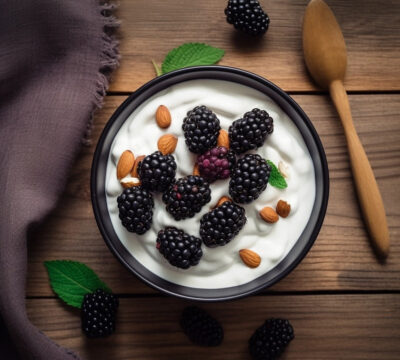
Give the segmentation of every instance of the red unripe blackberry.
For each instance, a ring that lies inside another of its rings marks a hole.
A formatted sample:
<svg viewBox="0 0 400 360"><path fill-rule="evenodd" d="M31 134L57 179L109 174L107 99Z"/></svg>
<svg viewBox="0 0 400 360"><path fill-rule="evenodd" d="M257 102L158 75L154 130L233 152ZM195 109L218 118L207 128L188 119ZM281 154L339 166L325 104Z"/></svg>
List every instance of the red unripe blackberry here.
<svg viewBox="0 0 400 360"><path fill-rule="evenodd" d="M210 182L220 179L225 179L229 177L231 170L235 164L236 160L234 153L230 151L226 147L220 146L214 148L199 156L197 161L199 169L200 175Z"/></svg>

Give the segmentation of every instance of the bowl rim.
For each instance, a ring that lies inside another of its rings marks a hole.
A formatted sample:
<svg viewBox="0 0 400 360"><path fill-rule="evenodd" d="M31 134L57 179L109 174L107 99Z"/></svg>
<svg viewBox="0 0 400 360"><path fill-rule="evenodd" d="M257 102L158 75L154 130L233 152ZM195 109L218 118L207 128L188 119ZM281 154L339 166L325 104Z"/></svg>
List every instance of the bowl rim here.
<svg viewBox="0 0 400 360"><path fill-rule="evenodd" d="M101 134L95 150L92 163L90 184L92 205L95 218L101 234L108 247L117 259L128 269L146 284L166 294L186 299L206 302L232 300L245 297L258 292L276 283L285 277L298 265L308 252L314 243L319 233L326 213L329 195L329 172L325 152L321 141L309 118L297 103L285 92L276 85L264 78L248 71L236 68L218 65L212 66L197 66L176 70L152 79L134 92L117 108L106 124ZM195 79L214 79L231 81L255 88L274 100L291 119L298 129L304 140L313 161L316 181L316 197L311 215L305 229L289 252L274 268L257 278L247 283L233 287L213 289L193 288L176 284L162 278L147 269L133 257L121 242L113 229L107 208L105 192L105 172L110 149L116 134L129 115L142 103L155 94L174 84ZM114 127L114 135L110 135L110 130ZM99 171L104 173L104 179L99 175ZM272 272L271 279L266 277ZM285 104L290 107L282 108Z"/></svg>

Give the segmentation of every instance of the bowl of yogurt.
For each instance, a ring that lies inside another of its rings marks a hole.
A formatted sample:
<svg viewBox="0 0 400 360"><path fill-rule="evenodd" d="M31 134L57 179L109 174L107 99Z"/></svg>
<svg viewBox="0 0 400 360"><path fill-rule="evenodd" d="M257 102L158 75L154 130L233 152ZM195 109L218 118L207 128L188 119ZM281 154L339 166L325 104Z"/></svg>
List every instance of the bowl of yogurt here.
<svg viewBox="0 0 400 360"><path fill-rule="evenodd" d="M261 77L243 70L221 66L204 66L181 69L156 78L143 86L131 95L115 112L105 127L98 143L93 160L91 179L91 195L95 217L101 233L107 245L124 266L147 284L165 293L188 299L206 301L216 301L240 298L257 292L276 283L294 269L307 253L317 237L326 212L329 190L329 175L325 153L318 135L309 118L294 100L276 85ZM174 227L200 239L200 221L222 197L229 196L229 179L212 182L209 186L211 191L210 200L192 217L178 221L168 212L159 192L152 193L153 202L151 227L143 234L132 233L121 223L117 199L125 189L116 175L118 162L124 151L128 150L136 155L150 155L158 150L158 140L165 134L173 135L177 142L172 154L176 163L176 179L192 175L197 156L188 149L182 128L183 120L191 110L200 105L205 106L215 114L219 121L221 129L228 130L232 123L254 108L265 110L273 120L273 131L259 148L250 150L249 154L257 154L277 165L285 178L287 188L279 188L269 184L255 200L247 204L238 204L245 209L246 222L237 235L226 245L214 247L201 246L202 256L197 265L184 269L171 265L158 251L156 241L159 232L168 227ZM265 207L274 208L281 199L290 205L290 214L273 223L265 221L260 214ZM155 115L160 105L167 106L172 120L167 130L157 125ZM259 264L255 267L248 266L240 255L242 249L249 249L259 257Z"/></svg>

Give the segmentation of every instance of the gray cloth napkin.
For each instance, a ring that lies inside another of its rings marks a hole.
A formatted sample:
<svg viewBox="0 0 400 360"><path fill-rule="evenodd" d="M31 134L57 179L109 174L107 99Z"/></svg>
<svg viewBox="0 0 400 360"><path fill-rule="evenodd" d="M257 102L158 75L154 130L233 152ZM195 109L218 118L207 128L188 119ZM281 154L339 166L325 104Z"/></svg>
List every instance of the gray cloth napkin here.
<svg viewBox="0 0 400 360"><path fill-rule="evenodd" d="M78 358L73 353L55 344L30 323L25 308L25 293L27 262L27 239L36 226L55 206L59 195L66 183L68 173L90 124L93 111L100 106L108 84L107 77L118 64L117 43L112 34L112 29L118 26L112 14L113 6L94 0L0 0L0 338L0 359L41 359L52 360Z"/></svg>

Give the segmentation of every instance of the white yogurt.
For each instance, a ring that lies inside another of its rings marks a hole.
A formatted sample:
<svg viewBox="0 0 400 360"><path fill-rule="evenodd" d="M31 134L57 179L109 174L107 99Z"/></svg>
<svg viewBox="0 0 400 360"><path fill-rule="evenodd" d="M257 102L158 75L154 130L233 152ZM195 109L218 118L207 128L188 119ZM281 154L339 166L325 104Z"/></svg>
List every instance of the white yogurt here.
<svg viewBox="0 0 400 360"><path fill-rule="evenodd" d="M160 277L176 284L198 288L222 288L240 285L251 281L271 270L281 261L294 245L307 224L313 207L315 196L315 178L313 164L300 132L283 110L271 99L257 90L231 82L219 80L191 80L170 87L156 94L143 103L130 115L117 134L112 145L106 173L106 191L108 208L114 229L121 242L137 261ZM116 164L122 152L129 149L137 156L149 154L157 150L157 139L168 132L179 138L174 155L177 165L177 177L191 175L196 156L190 152L186 146L182 130L182 122L187 112L198 105L205 105L217 114L223 129L227 130L232 122L241 117L245 112L257 107L266 110L274 120L274 131L267 139L262 147L255 152L277 164L282 161L288 165L290 176L287 180L288 188L281 190L269 185L259 198L251 203L243 206L246 211L247 223L235 238L224 247L208 248L203 245L203 256L198 265L185 270L171 266L158 251L155 246L158 231L167 226L174 226L192 235L199 237L199 225L201 217L224 195L229 196L228 188L229 180L218 180L211 185L212 200L202 208L201 212L189 219L176 221L166 210L159 193L154 196L155 203L152 228L143 235L139 235L128 232L122 225L118 216L117 198L123 189L116 177ZM265 223L259 216L259 211L265 206L275 207L279 199L286 200L291 206L290 215L274 224ZM155 116L157 108L162 104L168 107L172 116L172 125L167 129L161 129L156 125ZM262 260L259 267L252 269L244 265L239 256L240 249L250 249L258 253Z"/></svg>

